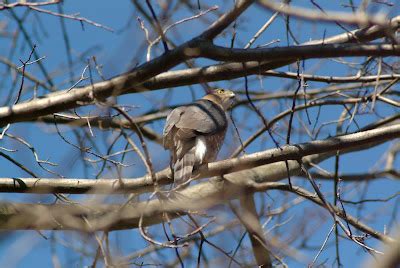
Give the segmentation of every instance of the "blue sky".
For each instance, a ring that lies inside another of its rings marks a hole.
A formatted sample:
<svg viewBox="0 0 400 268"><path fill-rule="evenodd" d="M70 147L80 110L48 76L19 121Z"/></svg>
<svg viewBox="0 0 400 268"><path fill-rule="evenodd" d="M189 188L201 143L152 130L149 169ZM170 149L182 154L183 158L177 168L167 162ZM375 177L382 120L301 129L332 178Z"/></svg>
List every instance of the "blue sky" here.
<svg viewBox="0 0 400 268"><path fill-rule="evenodd" d="M79 77L86 65L86 60L90 57L95 56L99 64L103 65L103 72L107 79L145 61L145 55L135 53L145 42L143 31L139 27L137 19L139 15L134 9L130 1L120 1L89 0L85 1L66 1L63 12L68 14L79 13L83 17L113 28L113 33L100 28L70 20L65 21L72 50L75 77ZM91 263L91 258L80 258L78 254L64 244L81 239L82 244L76 246L85 248L85 235L69 232L55 234L56 246L52 249L50 232L44 232L47 240L34 231L18 231L0 241L0 262L4 265L12 263L17 267L52 267L51 256L52 251L56 251L63 268L68 263L73 263L77 268ZM57 163L64 163L57 171L68 177L93 177L96 169L90 169L89 175L82 173L82 163L65 159L78 158L79 154L74 148L62 142L53 128L38 124L19 123L11 126L10 133L22 136L37 148L41 157ZM38 55L46 57L41 61L49 71L68 65L65 50L65 41L60 30L60 19L46 14L35 14L31 12L26 19L24 25L29 33L38 32L32 38L32 42L37 45ZM238 22L236 47L243 47L258 29L269 17L272 13L256 6L250 8ZM385 144L370 150L341 157L341 172L364 172L376 164L390 144ZM167 94L161 90L142 94L134 94L123 96L118 98L120 104L133 105L132 115L142 114L156 106L162 106ZM293 23L296 36L300 42L322 38L324 32L330 36L344 31L332 23L323 24L301 21ZM329 59L324 61L306 60L304 72L325 75L352 75L355 71ZM121 254L127 254L146 245L136 230L112 233L112 243L120 243ZM341 239L341 261L347 267L361 266L368 255L353 243ZM262 84L253 77L249 85L253 89L261 91L294 90L297 82L274 78L264 78ZM188 40L204 30L204 25L194 20L178 26L167 35L178 43ZM399 185L397 181L385 179L371 182L367 191L369 199L388 196L398 191ZM275 39L281 39L277 46L287 46L287 42L283 18L279 17L261 37L255 45L265 44ZM378 213L391 208L399 198L386 203L367 204L372 218L377 217L369 224L382 232L389 219L388 215ZM11 142L0 143L1 146L19 149L13 156L34 170L41 177L54 177L38 168L31 153L26 148ZM290 215L295 219L289 222L289 230L296 231L296 220L309 215L321 215L321 210L307 201L291 210ZM242 108L234 113L234 118L252 131L261 124L248 109ZM168 162L168 154L159 145L151 144L150 151L157 170L164 168ZM4 159L0 159L0 177L26 177L27 174L9 164ZM268 118L291 105L289 101L280 103L257 103ZM17 200L25 202L49 201L52 197L27 195L1 194L1 200ZM12 61L19 66L19 59L26 59L31 49L20 35ZM187 103L193 99L186 86L171 91L172 104ZM139 159L133 157L129 160L134 165L124 171L124 176L133 177L143 175L144 171ZM342 111L341 107L324 107L321 114L320 122L337 119ZM329 218L320 230L311 234L314 245L321 245L332 224ZM244 78L227 81L209 83L213 86L227 87L236 90L244 90ZM228 155L231 148L239 145L231 128L226 146L220 154L221 158ZM63 74L57 74L54 80L61 89L69 88L69 77L64 68ZM258 142L248 148L247 153L274 147L266 133L266 143ZM332 246L320 255L319 262L327 259L326 267L331 266L334 259ZM227 10L233 1L200 1L204 4L218 5L220 12ZM232 250L237 244L230 244L229 233L213 241L220 242L224 248ZM231 27L223 37L219 37L214 43L224 46L229 46L232 32ZM15 29L15 23L11 20L9 11L0 11L0 21L6 21L11 29ZM9 57L10 43L8 39L0 43L0 56ZM338 10L338 5L332 1L316 1L327 10ZM173 21L188 17L187 10L174 12ZM373 120L371 115L357 117L358 124L364 125ZM43 77L37 65L30 65L26 70L42 78ZM334 126L328 126L319 138L335 135ZM391 108L383 108L378 111L382 116L394 114L395 110ZM204 93L200 85L192 86L196 99ZM150 125L160 134L164 121L158 121ZM332 170L334 160L330 159L321 164L322 167ZM66 137L73 139L74 135L67 127L61 127ZM292 1L297 5L311 7L310 1ZM349 192L349 196L357 200L360 192L355 189ZM211 12L204 17L213 22L217 18L216 13ZM282 193L271 192L271 200L282 198ZM303 265L288 259L287 263L292 267L303 267ZM26 91L21 99L26 100L32 98L32 91ZM153 51L153 56L160 55L163 47L159 45ZM97 138L102 139L106 136L99 130L93 129ZM399 7L397 3L388 16L393 16L398 13ZM332 189L332 183L323 182L322 190ZM211 212L226 213L227 207L219 207ZM292 142L305 142L304 137L294 136ZM318 88L325 84L309 82L310 88ZM310 109L311 119L315 119L318 109ZM251 131L243 129L241 132L242 138L249 136ZM25 8L17 8L16 15L23 16ZM346 209L353 214L358 213L350 204ZM198 60L197 64L213 64L208 60ZM383 5L372 12L385 11L387 7ZM365 187L360 184L346 184L347 187ZM174 251L165 253L171 259L175 257ZM349 131L357 131L356 125L352 124ZM257 194L258 199L266 198L266 194ZM306 252L312 259L316 251ZM307 228L319 225L315 220ZM4 73L5 67L0 64L0 73ZM348 58L352 62L360 62L360 59ZM375 241L369 245L380 248ZM0 91L3 100L7 93ZM21 259L9 258L20 255ZM305 183L301 180L297 180L300 185ZM183 69L182 64L175 69ZM99 76L94 76L96 80L100 80ZM106 145L99 145L104 150ZM48 9L57 11L56 7ZM294 45L291 39L288 44ZM296 70L291 66L290 71ZM40 89L39 94L45 93ZM40 18L40 25L36 15ZM281 69L288 70L288 66ZM31 83L26 81L27 87ZM275 207L273 201L270 206ZM7 85L12 86L9 80Z"/></svg>

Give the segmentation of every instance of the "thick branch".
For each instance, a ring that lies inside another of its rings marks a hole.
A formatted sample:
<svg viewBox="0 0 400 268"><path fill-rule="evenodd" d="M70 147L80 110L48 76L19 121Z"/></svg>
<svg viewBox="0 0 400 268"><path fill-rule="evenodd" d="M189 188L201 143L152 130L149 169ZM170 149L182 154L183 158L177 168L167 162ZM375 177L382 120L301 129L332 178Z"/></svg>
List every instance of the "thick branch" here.
<svg viewBox="0 0 400 268"><path fill-rule="evenodd" d="M375 82L378 78L380 82L381 81L389 80L393 80L397 78L400 78L400 74L391 74L375 75L363 76L359 75L349 76L324 76L309 74L302 74L302 78L308 81L313 81L329 83L357 83L364 82L362 83ZM269 76L287 78L297 80L298 76L297 73L291 72L268 71L263 74Z"/></svg>
<svg viewBox="0 0 400 268"><path fill-rule="evenodd" d="M269 62L269 61L261 63L257 62L248 62L244 65L241 63L227 63L211 66L207 66L188 70L170 71L159 75L143 84L146 89L156 89L189 85L198 83L216 81L236 78L251 74L258 74L261 72L284 66L293 62L291 61L284 60L279 62ZM400 26L400 16L393 18L386 29L379 26L374 26L367 28L355 30L326 38L307 42L303 45L322 44L334 44L353 43L366 42L381 38L385 36L388 30L391 31L396 31Z"/></svg>
<svg viewBox="0 0 400 268"><path fill-rule="evenodd" d="M292 58L283 60L260 62L260 53L253 49L257 61L248 61L246 58L247 63L230 63L219 65L180 71L174 71L162 74L164 72L186 60L202 56L198 45L210 46L210 43L205 42L201 39L192 39L173 50L147 63L143 64L127 74L119 76L109 80L69 91L63 91L47 95L46 97L19 104L9 107L4 107L0 108L0 127L10 123L30 120L37 117L74 108L92 103L97 99L102 99L110 96L142 91L153 89L185 85L194 83L236 78L241 76L260 72L277 68L291 63L297 59L296 57L302 58L300 54L292 55ZM368 41L385 36L386 31L377 25L369 28L338 35L322 40L305 43L307 45L346 43ZM400 17L395 17L389 24L392 30L396 30L399 26ZM385 47L381 53L389 53ZM142 83L155 76L150 82ZM228 17L224 18L228 21L233 18ZM341 51L346 55L347 51ZM338 57L342 55L330 55ZM273 52L269 55L273 57ZM236 12L235 9L230 12ZM245 10L240 9L241 12Z"/></svg>
<svg viewBox="0 0 400 268"><path fill-rule="evenodd" d="M333 12L331 11L327 12L315 11L311 9L302 8L298 7L294 7L290 5L282 3L277 3L273 1L269 0L261 0L260 4L269 9L273 11L279 12L284 14L298 17L303 19L321 22L322 21L341 23L360 25L366 25L375 24L380 26L384 26L385 20L384 16L377 15L373 16L360 11L356 13L342 12Z"/></svg>
<svg viewBox="0 0 400 268"><path fill-rule="evenodd" d="M334 44L312 45L281 47L258 49L243 49L227 48L213 45L209 43L204 43L198 48L200 49L199 56L220 61L236 62L263 61L272 61L285 59L286 60L291 60L317 58L340 57L367 56L396 56L400 55L400 46L391 44L370 44L366 45L356 44Z"/></svg>
<svg viewBox="0 0 400 268"><path fill-rule="evenodd" d="M258 218L254 196L251 194L244 194L240 199L240 211L236 211L235 213L248 232L254 255L258 266L266 268L272 266L269 249L268 250L266 240L263 233L263 229Z"/></svg>
<svg viewBox="0 0 400 268"><path fill-rule="evenodd" d="M29 120L37 117L78 107L84 105L93 104L96 100L100 100L112 96L119 95L132 88L139 83L144 81L177 65L185 59L183 50L193 44L189 42L174 50L167 53L162 56L140 66L131 72L111 79L107 81L97 83L81 88L76 88L69 91L65 90L60 92L51 93L45 97L22 103L8 107L0 107L0 127L10 123Z"/></svg>
<svg viewBox="0 0 400 268"><path fill-rule="evenodd" d="M92 206L55 204L51 205L25 204L14 204L4 203L0 205L0 227L4 230L39 229L49 229L68 230L73 229L86 231L103 230L117 230L138 227L140 218L143 218L143 226L157 224L163 221L163 213L168 212L171 218L176 217L178 212L182 215L188 210L198 210L210 208L227 200L234 199L257 190L264 191L269 189L290 190L290 186L280 183L265 183L281 180L287 176L287 171L285 163L281 162L260 166L255 168L224 175L224 181L218 177L190 187L176 194L175 198L147 201L139 203L120 205L108 205ZM326 145L341 139L348 145L341 153L345 153L354 150L366 149L384 142L392 136L399 137L400 131L400 124L390 127L328 139L324 141L318 141L310 148ZM393 242L391 238L365 225L349 215L345 215L340 209L334 208L335 213L346 220L355 227L378 239L388 242ZM336 149L327 153L310 155L302 158L303 165L307 166L311 163L317 163L331 156L336 155ZM294 187L294 192L316 203L323 203L314 195L306 192L298 187ZM291 176L298 175L301 169L297 160L288 160L289 172ZM283 150L287 150L294 146L287 146ZM90 221L90 227L85 223ZM303 145L298 148L307 148ZM386 134L381 132L386 130Z"/></svg>
<svg viewBox="0 0 400 268"><path fill-rule="evenodd" d="M112 96L117 96L132 91L136 91L137 86L141 83L153 77L174 67L188 59L195 57L197 53L190 48L196 47L198 43L205 39L211 40L220 33L227 27L243 12L249 7L253 0L240 0L233 9L221 17L202 34L186 42L174 49L154 59L139 66L130 72L126 74L118 76L106 81L96 83L80 88L53 93L41 98L9 107L0 107L0 127L9 123L25 121L37 117L78 107L84 105L92 104L98 99L103 99Z"/></svg>
<svg viewBox="0 0 400 268"><path fill-rule="evenodd" d="M380 128L326 139L313 141L306 143L285 146L279 149L272 149L244 156L240 158L229 159L212 163L200 170L199 178L217 176L242 171L249 170L253 168L285 160L299 160L307 156L315 154L334 153L339 150L346 151L351 150L355 150L394 139L400 137L400 124L397 124ZM140 178L130 179L61 179L11 178L0 178L0 192L17 192L40 193L70 193L74 194L93 193L103 193L108 194L128 192L134 193L151 192L154 190L153 183L149 176L145 176ZM168 184L173 181L169 178L169 170L164 170L155 174L159 184Z"/></svg>
<svg viewBox="0 0 400 268"><path fill-rule="evenodd" d="M0 229L7 230L36 229L79 230L92 232L98 230L118 230L138 227L140 220L143 216L143 226L158 224L163 220L163 212L167 212L174 217L188 210L198 210L212 207L227 200L237 198L244 194L254 191L278 190L291 191L323 207L326 205L315 195L299 187L292 188L288 185L280 183L266 183L260 184L248 177L244 177L240 174L236 175L228 175L225 181L213 181L201 183L184 190L175 199L146 201L138 204L119 206L121 205L103 205L90 207L58 204L47 205L39 204L14 204L6 203L0 204ZM384 242L394 242L392 238L373 229L336 207L332 206L336 215L344 219L358 229ZM286 175L286 167L284 163L275 163L269 168L275 168L276 170L268 172L267 176L271 176L275 179L281 178ZM289 161L289 169L292 174L299 171L298 161ZM306 164L309 160L318 161L318 155L307 159ZM90 227L85 223L90 220ZM256 179L255 175L252 179Z"/></svg>

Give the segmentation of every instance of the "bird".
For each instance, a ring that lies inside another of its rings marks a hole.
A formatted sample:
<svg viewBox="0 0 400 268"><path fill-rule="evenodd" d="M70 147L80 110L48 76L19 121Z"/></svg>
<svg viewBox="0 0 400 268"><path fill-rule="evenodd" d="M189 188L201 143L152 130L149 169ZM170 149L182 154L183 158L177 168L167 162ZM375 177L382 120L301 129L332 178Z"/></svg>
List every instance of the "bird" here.
<svg viewBox="0 0 400 268"><path fill-rule="evenodd" d="M235 98L234 92L226 89L219 88L212 90L206 95L200 99L190 104L178 107L172 110L167 117L163 133L163 146L170 151L171 157L170 167L172 171L174 182L176 189L186 186L190 183L193 172L201 166L211 162L215 160L224 140L228 125L227 110L233 105Z"/></svg>

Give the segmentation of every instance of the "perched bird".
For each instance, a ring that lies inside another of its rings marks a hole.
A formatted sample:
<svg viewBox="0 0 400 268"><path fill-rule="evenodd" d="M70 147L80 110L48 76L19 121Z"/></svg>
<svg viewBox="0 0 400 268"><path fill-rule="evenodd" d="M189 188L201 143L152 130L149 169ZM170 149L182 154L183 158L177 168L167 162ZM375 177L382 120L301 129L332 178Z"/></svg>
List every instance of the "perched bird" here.
<svg viewBox="0 0 400 268"><path fill-rule="evenodd" d="M200 99L190 104L176 108L168 115L163 132L163 144L166 149L170 150L171 154L171 167L175 185L179 186L184 184L190 180L193 172L195 170L202 165L214 161L223 143L228 125L228 120L225 112L233 103L235 95L232 91L224 89L215 89Z"/></svg>

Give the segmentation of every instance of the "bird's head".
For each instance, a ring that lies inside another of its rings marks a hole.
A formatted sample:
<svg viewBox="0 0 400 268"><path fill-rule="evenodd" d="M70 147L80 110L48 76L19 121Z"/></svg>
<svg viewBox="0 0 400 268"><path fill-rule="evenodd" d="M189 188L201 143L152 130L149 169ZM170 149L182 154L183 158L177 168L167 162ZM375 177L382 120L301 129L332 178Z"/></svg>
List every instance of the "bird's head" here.
<svg viewBox="0 0 400 268"><path fill-rule="evenodd" d="M225 89L219 88L218 89L214 89L207 95L204 98L212 101L221 105L225 111L231 107L235 100L235 94L233 91Z"/></svg>

